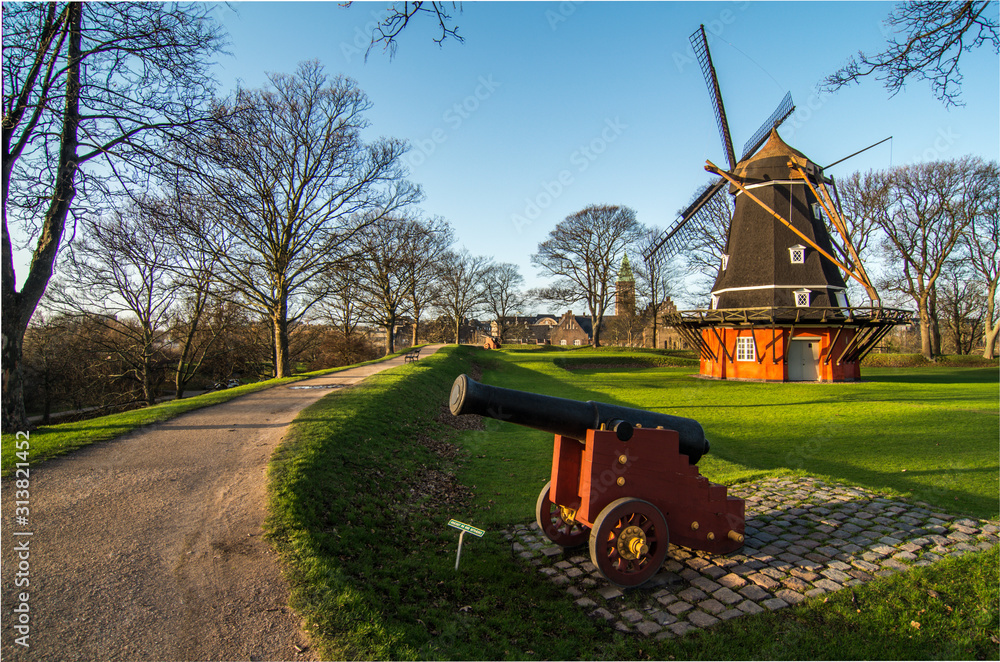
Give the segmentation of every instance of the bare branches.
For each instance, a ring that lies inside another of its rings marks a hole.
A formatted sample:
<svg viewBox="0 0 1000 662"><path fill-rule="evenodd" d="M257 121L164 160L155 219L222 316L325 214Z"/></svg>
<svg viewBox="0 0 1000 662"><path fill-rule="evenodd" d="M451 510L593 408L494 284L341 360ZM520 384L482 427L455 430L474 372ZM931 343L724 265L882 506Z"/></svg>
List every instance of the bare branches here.
<svg viewBox="0 0 1000 662"><path fill-rule="evenodd" d="M427 2L423 0L400 2L395 3L391 6L387 17L383 19L373 31L371 42L365 54L365 59L377 43L383 45L383 51L388 51L391 58L395 56L397 45L397 38L416 16L424 14L434 17L440 30L440 35L432 40L440 45L450 36L460 42L464 42L464 38L458 34L458 26L452 24L452 17L446 2L437 1ZM451 2L451 10L461 11L461 3Z"/></svg>
<svg viewBox="0 0 1000 662"><path fill-rule="evenodd" d="M722 256L727 250L727 237L734 209L732 197L724 192L713 196L698 212L696 217L691 222L690 243L684 255L688 272L697 277L696 283L702 292L700 296L706 296L718 274L721 267ZM709 182L694 193L692 202L702 195L715 182Z"/></svg>
<svg viewBox="0 0 1000 662"><path fill-rule="evenodd" d="M871 74L882 81L892 97L903 89L908 79L928 80L936 96L948 106L964 104L959 100L963 78L959 68L961 54L989 43L996 52L1000 52L996 3L986 0L955 2L930 1L903 2L898 4L885 22L888 31L903 35L899 38L891 39L885 51L870 56L861 51L839 70L824 80L824 88L831 92Z"/></svg>

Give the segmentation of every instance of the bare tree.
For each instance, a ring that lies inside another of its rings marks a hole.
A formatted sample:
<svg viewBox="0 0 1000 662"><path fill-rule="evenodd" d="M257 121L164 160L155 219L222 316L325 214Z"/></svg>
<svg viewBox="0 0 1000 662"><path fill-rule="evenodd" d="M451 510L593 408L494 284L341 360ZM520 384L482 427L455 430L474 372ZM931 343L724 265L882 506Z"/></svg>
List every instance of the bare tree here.
<svg viewBox="0 0 1000 662"><path fill-rule="evenodd" d="M175 398L182 399L187 385L196 375L218 339L225 330L230 317L224 315L206 316L206 311L213 305L218 306L220 299L232 299L235 293L223 291L218 280L218 258L201 238L215 226L211 221L212 211L204 201L187 194L183 186L175 186L172 192L160 198L148 197L139 202L144 213L154 225L154 230L173 246L176 252L176 259L166 266L178 284L178 304L172 317L171 341L179 348L174 378Z"/></svg>
<svg viewBox="0 0 1000 662"><path fill-rule="evenodd" d="M604 316L612 299L618 267L628 247L641 237L642 229L633 210L627 207L605 205L588 207L564 219L549 234L549 238L538 245L538 252L531 257L532 263L539 267L544 275L555 277L554 292L572 292L573 299L586 302L592 322L594 347L600 346L600 331Z"/></svg>
<svg viewBox="0 0 1000 662"><path fill-rule="evenodd" d="M486 302L486 280L492 266L490 259L483 256L473 256L464 249L457 252L452 252L446 255L439 264L438 275L439 288L436 304L441 311L451 318L454 325L454 342L458 345L461 341L460 335L462 322L473 315Z"/></svg>
<svg viewBox="0 0 1000 662"><path fill-rule="evenodd" d="M983 298L983 286L973 278L974 273L966 260L950 260L943 271L936 286L938 311L947 338L954 353L961 355L969 355L976 344L983 336L983 318L986 308Z"/></svg>
<svg viewBox="0 0 1000 662"><path fill-rule="evenodd" d="M108 329L106 349L115 355L125 367L125 375L140 385L144 403L151 405L155 403L157 385L164 368L165 356L163 349L169 336L171 311L181 285L173 276L171 270L177 259L176 249L144 215L142 207L136 204L123 209L117 209L104 218L84 222L84 238L73 244L62 263L68 273L53 293L54 304L67 313L90 314Z"/></svg>
<svg viewBox="0 0 1000 662"><path fill-rule="evenodd" d="M126 178L141 172L159 157L162 140L180 131L190 131L203 119L202 108L210 95L212 80L207 71L207 59L222 46L222 35L210 19L210 7L201 3L12 3L3 7L3 138L2 169L3 211L2 308L2 431L26 430L21 371L21 354L24 332L51 277L68 216L84 197L108 190ZM33 257L19 292L16 288L11 223L23 224L26 245L34 243Z"/></svg>
<svg viewBox="0 0 1000 662"><path fill-rule="evenodd" d="M991 358L995 355L998 335L1000 331L1000 322L997 318L998 281L1000 283L1000 169L997 162L990 162L982 171L981 185L975 187L977 198L973 205L973 220L962 240L965 256L983 289L982 295L985 305L982 317L984 328L984 358Z"/></svg>
<svg viewBox="0 0 1000 662"><path fill-rule="evenodd" d="M412 289L412 247L424 234L426 230L417 220L396 216L384 216L367 226L357 237L357 258L352 265L352 271L346 278L352 279L363 306L362 315L370 322L382 328L385 334L385 355L395 352L395 332L401 317L409 312L408 302Z"/></svg>
<svg viewBox="0 0 1000 662"><path fill-rule="evenodd" d="M985 184L985 173L989 168L980 158L966 157L962 159L897 167L890 171L891 183L888 206L879 212L877 221L883 234L881 251L891 265L882 287L910 296L916 302L920 320L922 354L929 359L940 353L940 336L937 323L935 285L956 246L966 233L974 218L975 200Z"/></svg>
<svg viewBox="0 0 1000 662"><path fill-rule="evenodd" d="M891 179L888 173L870 170L866 173L856 172L836 184L837 199L841 206L841 216L845 222L850 239L860 260L864 261L871 253L880 236L879 217L890 204ZM864 296L864 290L854 279L848 279L848 287L852 299ZM839 237L827 218L827 230L832 238ZM841 250L841 257L847 264L851 264L851 257L845 250Z"/></svg>
<svg viewBox="0 0 1000 662"><path fill-rule="evenodd" d="M117 334L111 330L94 314L63 315L44 310L44 300L39 311L33 318L25 335L24 350L25 390L26 402L33 403L36 408L40 405L44 423L49 423L56 407L72 411L90 409L98 415L108 408L136 401L137 384L132 380L122 379L122 363L108 351L109 341L117 340Z"/></svg>
<svg viewBox="0 0 1000 662"><path fill-rule="evenodd" d="M824 80L824 88L831 92L871 74L883 82L891 97L902 90L910 79L929 81L936 97L948 105L963 105L959 99L963 77L958 67L961 55L990 42L995 52L1000 52L996 3L988 0L950 2L928 1L899 2L885 22L887 33L901 34L901 38L892 38L883 52L872 55L859 51L847 64Z"/></svg>
<svg viewBox="0 0 1000 662"><path fill-rule="evenodd" d="M485 278L485 304L487 309L496 322L498 339L501 344L505 341L508 319L522 311L529 301L528 296L520 289L524 283L524 278L519 272L517 265L510 263L499 263L491 266Z"/></svg>
<svg viewBox="0 0 1000 662"><path fill-rule="evenodd" d="M231 103L221 110L210 140L187 152L196 193L216 204L215 221L222 231L208 233L203 237L219 260L221 279L242 295L248 305L271 321L275 343L274 375L282 377L290 375L288 327L328 293L319 276L349 256L350 241L363 227L418 200L420 190L405 180L401 158L407 147L402 141L384 138L365 145L360 134L369 124L363 115L372 105L353 81L342 77L329 78L317 61L302 63L294 75L270 74L267 89L238 91Z"/></svg>
<svg viewBox="0 0 1000 662"><path fill-rule="evenodd" d="M364 317L363 291L359 283L358 262L365 257L360 254L357 260L333 266L323 277L328 282L328 295L317 304L319 316L337 329L343 338L352 339Z"/></svg>
<svg viewBox="0 0 1000 662"><path fill-rule="evenodd" d="M409 250L410 259L406 268L409 272L410 282L409 303L413 320L411 345L415 345L419 343L420 321L425 310L432 305L437 295L437 268L440 261L446 254L455 241L453 231L449 223L444 218L436 217L421 223L424 231L415 236Z"/></svg>

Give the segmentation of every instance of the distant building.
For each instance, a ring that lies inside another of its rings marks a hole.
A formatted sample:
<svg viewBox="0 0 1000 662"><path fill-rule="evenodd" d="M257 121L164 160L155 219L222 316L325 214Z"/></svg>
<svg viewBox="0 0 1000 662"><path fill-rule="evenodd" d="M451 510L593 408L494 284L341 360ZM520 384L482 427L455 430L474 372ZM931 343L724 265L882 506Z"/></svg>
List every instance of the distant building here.
<svg viewBox="0 0 1000 662"><path fill-rule="evenodd" d="M504 318L504 341L511 344L546 344L549 340L549 335L552 328L558 325L558 320L553 315L535 315L531 316L516 316ZM489 335L493 337L499 336L499 327L495 320L490 323Z"/></svg>
<svg viewBox="0 0 1000 662"><path fill-rule="evenodd" d="M552 345L569 346L579 346L592 344L592 319L588 316L575 316L571 310L562 316L557 326L551 329L549 337Z"/></svg>
<svg viewBox="0 0 1000 662"><path fill-rule="evenodd" d="M616 283L615 296L615 316L635 315L635 280L627 255L623 258Z"/></svg>

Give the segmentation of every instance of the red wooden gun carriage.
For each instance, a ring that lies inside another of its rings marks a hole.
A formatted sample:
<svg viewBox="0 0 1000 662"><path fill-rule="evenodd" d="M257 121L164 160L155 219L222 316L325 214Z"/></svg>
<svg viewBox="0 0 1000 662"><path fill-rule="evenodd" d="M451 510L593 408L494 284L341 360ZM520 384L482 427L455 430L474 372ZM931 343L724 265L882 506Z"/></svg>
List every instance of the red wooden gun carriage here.
<svg viewBox="0 0 1000 662"><path fill-rule="evenodd" d="M620 586L638 586L653 577L663 564L670 543L718 554L733 552L744 545L744 500L727 495L727 487L712 483L700 475L695 464L710 449L701 425L691 419L590 401L582 402L483 385L462 374L456 379L449 398L452 414L478 414L555 434L551 479L538 496L535 518L544 533L553 543L567 548L589 543L591 561L608 580Z"/></svg>

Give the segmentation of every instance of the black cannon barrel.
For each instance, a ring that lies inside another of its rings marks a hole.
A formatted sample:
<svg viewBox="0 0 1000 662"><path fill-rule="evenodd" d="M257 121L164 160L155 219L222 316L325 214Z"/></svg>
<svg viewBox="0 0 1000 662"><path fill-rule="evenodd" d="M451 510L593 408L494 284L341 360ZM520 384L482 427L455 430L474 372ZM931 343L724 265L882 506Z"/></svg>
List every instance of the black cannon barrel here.
<svg viewBox="0 0 1000 662"><path fill-rule="evenodd" d="M680 452L688 456L693 465L710 449L701 424L692 419L591 401L583 402L481 384L464 374L455 379L450 396L450 409L453 415L476 414L584 441L588 429L614 429L622 441L630 438L633 427L654 428L661 427L679 432Z"/></svg>

